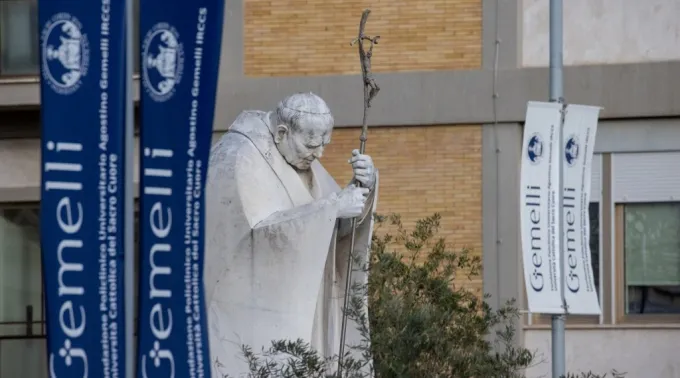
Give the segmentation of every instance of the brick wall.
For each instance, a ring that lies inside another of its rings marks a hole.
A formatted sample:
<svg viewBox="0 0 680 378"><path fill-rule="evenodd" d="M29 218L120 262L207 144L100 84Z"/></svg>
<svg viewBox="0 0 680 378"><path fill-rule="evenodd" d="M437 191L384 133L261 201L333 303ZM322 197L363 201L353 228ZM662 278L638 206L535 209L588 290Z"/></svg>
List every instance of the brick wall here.
<svg viewBox="0 0 680 378"><path fill-rule="evenodd" d="M475 69L481 66L482 26L482 0L245 0L244 41L244 68L246 76L296 76L357 73L360 69L356 47L350 47L349 42L356 37L361 13L365 7L370 7L372 12L367 25L366 34L381 34L380 44L376 46L372 68L377 72L387 72L462 69Z"/></svg>
<svg viewBox="0 0 680 378"><path fill-rule="evenodd" d="M456 249L467 247L480 257L482 252L482 233L481 126L467 126L393 127L377 127L370 129L367 150L380 171L380 193L378 207L378 214L400 213L406 228L411 230L417 220L439 212L442 216L440 234ZM332 141L321 160L323 164L343 187L351 178L351 169L347 161L353 149L358 148L359 128L338 128L333 133ZM482 289L481 276L469 285L476 289Z"/></svg>

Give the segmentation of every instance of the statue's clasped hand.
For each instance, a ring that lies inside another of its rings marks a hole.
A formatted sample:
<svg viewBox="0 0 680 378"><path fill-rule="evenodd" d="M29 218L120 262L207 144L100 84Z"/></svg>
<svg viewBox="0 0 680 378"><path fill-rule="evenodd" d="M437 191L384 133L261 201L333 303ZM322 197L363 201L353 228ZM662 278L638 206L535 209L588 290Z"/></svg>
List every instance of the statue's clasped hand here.
<svg viewBox="0 0 680 378"><path fill-rule="evenodd" d="M347 187L338 193L333 195L332 199L336 204L338 212L337 217L341 219L352 218L359 216L363 213L364 208L369 191L369 188L358 187L352 184Z"/></svg>
<svg viewBox="0 0 680 378"><path fill-rule="evenodd" d="M352 150L352 156L348 161L352 166L354 174L354 179L358 181L363 187L372 188L375 182L375 169L373 161L369 155L361 154L358 149Z"/></svg>

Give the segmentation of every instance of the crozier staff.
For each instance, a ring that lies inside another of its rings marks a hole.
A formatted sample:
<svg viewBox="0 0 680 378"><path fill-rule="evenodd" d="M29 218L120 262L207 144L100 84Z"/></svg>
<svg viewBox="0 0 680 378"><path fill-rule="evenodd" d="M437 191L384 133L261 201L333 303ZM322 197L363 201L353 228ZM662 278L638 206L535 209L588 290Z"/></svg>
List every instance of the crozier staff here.
<svg viewBox="0 0 680 378"><path fill-rule="evenodd" d="M361 187L351 184L342 189L319 162L325 147L330 143L334 120L329 108L321 98L311 93L297 93L281 101L275 111L246 111L241 113L212 150L206 190L207 195L205 284L208 309L213 377L226 374L236 376L249 370L239 347L245 343L256 351L271 347L271 340L306 340L323 356L331 357L339 353L343 300L345 296L346 265L349 258L352 218L357 224L353 248L355 255L360 257L352 281L366 283L366 277L362 267L366 260L372 232L372 216L377 200L378 176L371 157L354 150L349 160L354 173L353 182L359 182ZM348 331L347 342L356 343L362 341L354 323Z"/></svg>
<svg viewBox="0 0 680 378"><path fill-rule="evenodd" d="M357 38L352 41L350 45L357 44L362 74L364 98L363 116L362 129L360 137L360 144L359 153L364 155L368 134L368 125L367 120L372 101L378 93L380 89L375 80L371 68L371 61L374 45L378 43L380 36L370 37L365 34L365 26L371 12L370 9L365 9L362 13L360 21L359 30ZM353 282L352 273L354 269L355 243L357 219L353 219L351 223L351 231L349 259L346 263L346 283L345 296L343 306L344 311L341 326L341 333L339 349L339 367L338 376L342 377L344 362L347 331L349 301ZM369 46L368 50L365 49L364 42L368 42Z"/></svg>

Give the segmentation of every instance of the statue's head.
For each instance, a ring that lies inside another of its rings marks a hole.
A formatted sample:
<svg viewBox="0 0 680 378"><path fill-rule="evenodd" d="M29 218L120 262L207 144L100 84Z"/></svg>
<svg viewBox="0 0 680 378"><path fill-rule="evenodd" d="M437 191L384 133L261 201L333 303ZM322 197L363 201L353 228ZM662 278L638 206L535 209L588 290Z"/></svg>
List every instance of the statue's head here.
<svg viewBox="0 0 680 378"><path fill-rule="evenodd" d="M279 151L288 163L299 170L308 170L313 161L321 157L325 147L330 143L332 130L334 126L334 120L329 108L323 99L310 92L293 94L280 102L276 111L276 122L272 130L275 142Z"/></svg>

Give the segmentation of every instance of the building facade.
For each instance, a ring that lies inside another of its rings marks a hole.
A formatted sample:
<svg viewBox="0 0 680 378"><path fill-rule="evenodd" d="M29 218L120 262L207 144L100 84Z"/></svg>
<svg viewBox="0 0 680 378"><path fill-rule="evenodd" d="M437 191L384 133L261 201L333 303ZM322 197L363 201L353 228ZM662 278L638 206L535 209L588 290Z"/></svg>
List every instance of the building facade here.
<svg viewBox="0 0 680 378"><path fill-rule="evenodd" d="M218 138L243 109L272 109L281 98L296 91L313 91L325 98L335 114L337 129L322 161L341 184L351 178L346 158L357 145L363 108L357 51L348 44L356 35L360 12L369 5L373 11L366 33L382 35L372 64L382 90L372 106L368 148L381 172L380 214L400 213L407 226L438 211L442 217L441 234L456 248L469 248L484 258L484 275L468 285L491 294L494 307L515 297L525 309L519 238L519 170L523 121L528 100L548 100L548 0L421 0L417 1L309 0L227 0L214 137ZM680 340L680 122L680 0L565 0L565 95L567 102L603 106L594 159L591 212L593 262L603 313L600 317L569 317L567 324L567 370L604 372L614 368L633 377L680 377L680 363L675 352ZM40 159L37 8L35 0L0 1L0 377L42 377L45 373L45 334L38 223ZM526 372L528 377L550 376L550 334L548 317L523 312L516 341L539 353L537 364Z"/></svg>

